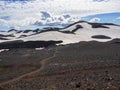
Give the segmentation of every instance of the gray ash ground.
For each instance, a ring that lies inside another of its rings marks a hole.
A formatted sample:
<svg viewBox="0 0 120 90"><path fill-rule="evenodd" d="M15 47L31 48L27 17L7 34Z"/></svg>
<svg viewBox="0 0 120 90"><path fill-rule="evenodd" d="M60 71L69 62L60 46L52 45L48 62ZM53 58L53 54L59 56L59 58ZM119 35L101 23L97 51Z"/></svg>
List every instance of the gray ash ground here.
<svg viewBox="0 0 120 90"><path fill-rule="evenodd" d="M0 60L1 58L0 65L0 90L120 90L120 43L113 42L106 42L104 43L100 42L92 41L90 42L81 42L79 43L60 46L48 47L44 49L40 50L30 49L25 48L23 49L20 48L16 49L12 49L8 51L0 53Z"/></svg>

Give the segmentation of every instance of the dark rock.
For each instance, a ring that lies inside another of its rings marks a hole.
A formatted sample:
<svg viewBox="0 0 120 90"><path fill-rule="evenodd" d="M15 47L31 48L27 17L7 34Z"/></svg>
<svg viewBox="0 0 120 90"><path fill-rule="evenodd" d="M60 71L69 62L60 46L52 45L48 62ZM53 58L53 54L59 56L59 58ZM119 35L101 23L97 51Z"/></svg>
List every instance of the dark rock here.
<svg viewBox="0 0 120 90"><path fill-rule="evenodd" d="M59 28L44 28L44 29L40 31L41 30L37 30L33 31L37 33L33 34L31 35L33 35L46 32L55 31L59 31Z"/></svg>
<svg viewBox="0 0 120 90"><path fill-rule="evenodd" d="M74 34L72 32L68 30L69 31L60 31L60 32L68 34Z"/></svg>
<svg viewBox="0 0 120 90"><path fill-rule="evenodd" d="M26 30L22 33L27 33L33 30Z"/></svg>
<svg viewBox="0 0 120 90"><path fill-rule="evenodd" d="M110 28L106 26L103 25L105 24L97 23L88 23L93 26L91 27L94 28Z"/></svg>
<svg viewBox="0 0 120 90"><path fill-rule="evenodd" d="M20 33L24 31L19 30L21 31L17 31L17 33Z"/></svg>
<svg viewBox="0 0 120 90"><path fill-rule="evenodd" d="M0 34L0 37L6 37L6 35L4 35Z"/></svg>
<svg viewBox="0 0 120 90"><path fill-rule="evenodd" d="M0 34L0 37L15 37L13 34L7 35Z"/></svg>
<svg viewBox="0 0 120 90"><path fill-rule="evenodd" d="M80 88L81 87L81 83L80 82L76 84L76 88Z"/></svg>
<svg viewBox="0 0 120 90"><path fill-rule="evenodd" d="M9 39L1 37L0 36L0 40L9 40Z"/></svg>
<svg viewBox="0 0 120 90"><path fill-rule="evenodd" d="M27 37L27 35L20 35L22 36L18 37L19 38Z"/></svg>
<svg viewBox="0 0 120 90"><path fill-rule="evenodd" d="M67 30L68 31L58 31L60 32L68 34L74 34L78 29L83 28L81 25L76 25L76 28L71 31Z"/></svg>
<svg viewBox="0 0 120 90"><path fill-rule="evenodd" d="M85 23L83 22L87 23L89 22L83 21L79 21L77 22L76 22L67 26L67 27L61 29L65 29L70 27L78 23Z"/></svg>
<svg viewBox="0 0 120 90"><path fill-rule="evenodd" d="M39 32L40 30L41 29L37 29L33 30L33 32Z"/></svg>
<svg viewBox="0 0 120 90"><path fill-rule="evenodd" d="M120 38L116 38L110 41L108 42L115 44L120 44Z"/></svg>
<svg viewBox="0 0 120 90"><path fill-rule="evenodd" d="M0 87L0 90L6 90L4 88Z"/></svg>
<svg viewBox="0 0 120 90"><path fill-rule="evenodd" d="M16 32L19 30L12 29L7 32L17 31Z"/></svg>
<svg viewBox="0 0 120 90"><path fill-rule="evenodd" d="M92 37L92 38L99 39L111 39L111 37L103 35L95 35L93 36Z"/></svg>
<svg viewBox="0 0 120 90"><path fill-rule="evenodd" d="M24 42L21 40L15 40L17 41L12 41L0 43L0 49L6 49L19 48L33 48L46 47L53 46L57 44L64 42L62 41L30 41Z"/></svg>
<svg viewBox="0 0 120 90"><path fill-rule="evenodd" d="M76 32L78 29L83 28L81 25L76 25L76 29L72 30L72 33Z"/></svg>

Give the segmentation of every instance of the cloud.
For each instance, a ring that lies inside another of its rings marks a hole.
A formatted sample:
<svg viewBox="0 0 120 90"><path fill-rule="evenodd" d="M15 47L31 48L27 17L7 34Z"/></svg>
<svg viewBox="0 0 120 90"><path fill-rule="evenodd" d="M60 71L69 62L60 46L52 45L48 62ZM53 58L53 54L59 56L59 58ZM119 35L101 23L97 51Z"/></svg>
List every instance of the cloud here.
<svg viewBox="0 0 120 90"><path fill-rule="evenodd" d="M96 17L94 18L93 18L88 22L94 22L95 23L100 21L101 19Z"/></svg>
<svg viewBox="0 0 120 90"><path fill-rule="evenodd" d="M120 16L116 18L116 19L120 20Z"/></svg>
<svg viewBox="0 0 120 90"><path fill-rule="evenodd" d="M0 17L7 16L9 16L9 20L1 19L4 21L0 21L1 22L5 21L4 23L0 23L1 24L6 24L11 27L14 26L24 26L32 24L36 22L37 21L41 21L42 19L42 14L39 12L48 12L53 18L57 17L61 17L64 14L68 14L72 16L74 19L74 17L79 18L85 16L91 15L94 14L107 13L116 12L120 12L120 4L119 6L120 0L30 0L32 1L20 2L21 1L17 2L17 1L13 3L8 3L5 1L0 1Z"/></svg>
<svg viewBox="0 0 120 90"><path fill-rule="evenodd" d="M111 0L94 0L92 1L99 2L104 2L102 1L107 2Z"/></svg>
<svg viewBox="0 0 120 90"><path fill-rule="evenodd" d="M2 25L7 26L8 24L8 22L6 20L2 19L0 19L0 25Z"/></svg>

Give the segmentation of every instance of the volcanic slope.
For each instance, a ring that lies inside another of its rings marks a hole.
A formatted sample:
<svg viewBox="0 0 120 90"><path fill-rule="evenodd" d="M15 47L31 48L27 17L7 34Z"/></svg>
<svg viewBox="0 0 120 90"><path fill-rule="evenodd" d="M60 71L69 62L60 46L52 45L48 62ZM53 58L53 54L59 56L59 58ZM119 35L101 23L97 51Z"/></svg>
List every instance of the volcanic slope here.
<svg viewBox="0 0 120 90"><path fill-rule="evenodd" d="M0 65L1 70L0 77L1 80L0 85L1 90L53 90L119 90L120 88L120 43L118 39L107 42L96 42L98 41L82 42L78 43L59 46L46 48L38 51L39 50L29 49L13 49L5 52L1 52L0 55L1 62Z"/></svg>

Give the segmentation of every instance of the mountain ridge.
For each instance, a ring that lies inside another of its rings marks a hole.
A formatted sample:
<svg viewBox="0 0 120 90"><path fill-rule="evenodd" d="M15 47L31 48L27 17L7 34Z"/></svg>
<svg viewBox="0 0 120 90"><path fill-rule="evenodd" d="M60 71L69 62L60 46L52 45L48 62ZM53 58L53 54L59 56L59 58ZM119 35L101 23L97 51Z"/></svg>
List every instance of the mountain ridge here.
<svg viewBox="0 0 120 90"><path fill-rule="evenodd" d="M6 32L0 32L1 41L0 42L15 41L15 40L32 41L63 41L62 45L63 44L76 43L76 42L85 41L89 41L94 40L102 42L108 41L116 38L120 38L120 25L118 25L110 23L94 23L83 21L79 21L77 22L76 22L64 28L45 28L41 30L40 29L32 30L28 30L20 31L13 29L10 30ZM96 38L91 38L95 36L100 36L102 37ZM110 38L104 38L103 40L102 36L109 37ZM3 38L4 40L1 39Z"/></svg>

